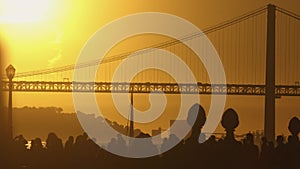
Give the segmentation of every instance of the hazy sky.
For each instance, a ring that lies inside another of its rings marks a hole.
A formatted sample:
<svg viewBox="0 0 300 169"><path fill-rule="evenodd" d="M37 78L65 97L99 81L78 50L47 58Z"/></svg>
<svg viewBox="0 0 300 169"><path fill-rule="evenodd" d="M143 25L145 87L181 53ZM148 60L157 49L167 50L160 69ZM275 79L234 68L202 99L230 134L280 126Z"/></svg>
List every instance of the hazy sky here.
<svg viewBox="0 0 300 169"><path fill-rule="evenodd" d="M229 0L225 1L217 0L188 0L184 1L164 0L157 1L149 0L145 1L137 0L126 1L118 0L111 0L106 2L89 0L83 1L73 1L69 0L63 1L57 0L49 1L45 0L46 6L40 4L43 10L38 10L30 6L26 6L23 12L33 11L32 18L35 14L34 11L44 13L36 21L21 23L17 21L13 22L1 22L1 35L3 38L5 53L4 67L12 63L18 72L22 72L67 65L74 64L81 48L92 34L101 27L111 21L120 17L139 12L162 12L176 15L185 19L202 29L206 28L238 16L242 14L256 9L272 3L280 7L294 12L300 15L300 2L297 0L275 0L271 1L265 0ZM233 107L240 112L241 124L239 131L246 132L249 126L251 130L262 129L263 125L264 97L239 97L233 96L228 98L227 107ZM34 106L62 106L67 113L73 111L71 94L44 93L14 93L14 106L21 106L25 105ZM300 108L298 103L300 99L287 97L276 101L277 105L277 133L286 133L286 126L292 115L299 115ZM117 49L116 53L121 53L139 46ZM0 14L4 15L7 11L3 10L3 4ZM206 104L206 111L208 108L208 104ZM147 46L149 44L139 44ZM0 0L1 3L6 0Z"/></svg>
<svg viewBox="0 0 300 169"><path fill-rule="evenodd" d="M155 1L142 1L138 0L126 1L114 0L105 2L88 0L83 2L77 1L63 1L55 0L49 2L48 6L45 10L44 14L39 21L28 23L20 23L2 24L2 34L6 43L7 55L6 63L12 63L17 68L18 72L22 72L31 70L42 69L46 67L55 67L74 63L81 48L91 35L102 26L117 18L139 12L163 12L173 14L186 19L200 28L203 29L233 18L271 3L296 13L300 13L300 6L297 0L280 1L254 0L243 0L243 2L236 0L221 1L217 0L204 1L200 0L176 1L171 0Z"/></svg>

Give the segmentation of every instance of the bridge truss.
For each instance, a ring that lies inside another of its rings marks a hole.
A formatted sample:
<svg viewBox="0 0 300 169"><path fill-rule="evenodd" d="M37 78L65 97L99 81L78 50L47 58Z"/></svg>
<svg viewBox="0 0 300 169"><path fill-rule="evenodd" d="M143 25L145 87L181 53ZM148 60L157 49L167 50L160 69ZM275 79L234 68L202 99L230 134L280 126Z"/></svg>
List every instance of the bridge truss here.
<svg viewBox="0 0 300 169"><path fill-rule="evenodd" d="M12 86L12 90L16 92L79 92L86 93L84 92L107 93L113 92L118 93L159 93L163 92L167 94L217 94L221 95L225 94L230 95L265 95L265 85L239 84L208 84L198 83L197 85L193 84L186 83L181 84L173 83L137 83L117 82L113 83L105 82L65 82L25 81L14 81ZM300 96L300 85L293 86L283 85L277 85L275 88L275 92L276 96ZM2 91L9 91L9 81L2 81Z"/></svg>

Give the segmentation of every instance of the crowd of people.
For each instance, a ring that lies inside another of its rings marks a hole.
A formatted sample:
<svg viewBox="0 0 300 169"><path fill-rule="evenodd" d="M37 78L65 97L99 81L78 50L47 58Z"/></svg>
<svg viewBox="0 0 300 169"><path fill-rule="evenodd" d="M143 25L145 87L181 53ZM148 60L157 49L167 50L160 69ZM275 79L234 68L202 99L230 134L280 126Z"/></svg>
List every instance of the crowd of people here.
<svg viewBox="0 0 300 169"><path fill-rule="evenodd" d="M199 104L195 104L189 111L187 122L191 125L193 124L190 137L183 141L178 140L176 136L171 134L169 138L164 139L164 142L159 148L150 141L148 146L141 147L133 142L132 145L128 145L121 135L116 136L105 148L97 145L94 140L89 138L86 132L76 137L70 136L65 143L54 133L49 133L45 146L39 137L31 141L30 149L26 146L28 142L22 135L16 137L0 155L1 164L7 168L50 169L59 168L63 169L70 168L74 169L81 168L98 168L109 169L120 168L124 169L129 168L163 168L187 168L220 169L298 169L300 166L300 145L299 141L300 121L296 116L290 120L288 128L291 134L285 142L284 136L277 136L275 144L264 137L262 138L260 147L254 144L254 134L248 133L242 141L237 141L234 134L235 129L239 124L238 115L234 109L229 109L224 112L221 123L227 133L224 139L217 139L212 135L204 143L199 143L199 138L201 135L201 128L205 124L206 118L204 110ZM128 158L115 155L105 150L106 149L111 150L115 149L129 152L131 148L145 148L145 151L153 151L159 155L147 158ZM150 138L150 134L142 133L137 138ZM196 114L197 119L194 125L189 118ZM179 142L180 143L170 149L173 142ZM170 151L163 151L168 148Z"/></svg>

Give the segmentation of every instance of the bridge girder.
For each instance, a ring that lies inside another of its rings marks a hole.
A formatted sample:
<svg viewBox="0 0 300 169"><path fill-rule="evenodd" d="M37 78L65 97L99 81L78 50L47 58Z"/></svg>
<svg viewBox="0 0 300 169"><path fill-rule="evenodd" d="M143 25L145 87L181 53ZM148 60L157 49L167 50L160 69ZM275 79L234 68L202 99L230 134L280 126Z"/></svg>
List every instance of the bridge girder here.
<svg viewBox="0 0 300 169"><path fill-rule="evenodd" d="M167 94L216 94L221 95L225 94L230 95L265 95L265 85L241 84L206 84L198 83L197 85L186 83L179 84L175 83L130 83L122 82L118 83L100 82L58 82L32 81L13 81L13 91L16 92L83 92L110 93L110 92L123 93L158 93L163 92ZM300 86L276 85L275 92L276 96L300 96ZM8 91L9 84L8 81L2 81L2 91Z"/></svg>

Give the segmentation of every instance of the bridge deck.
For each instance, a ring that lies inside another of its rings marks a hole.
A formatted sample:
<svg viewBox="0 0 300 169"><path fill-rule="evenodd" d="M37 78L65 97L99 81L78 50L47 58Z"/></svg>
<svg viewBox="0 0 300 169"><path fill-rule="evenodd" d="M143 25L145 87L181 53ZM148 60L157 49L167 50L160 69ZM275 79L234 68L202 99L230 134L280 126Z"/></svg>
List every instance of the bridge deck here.
<svg viewBox="0 0 300 169"><path fill-rule="evenodd" d="M137 93L158 93L163 92L167 94L216 94L223 95L221 94L234 95L265 95L265 85L241 84L212 84L214 85L198 83L197 85L185 83L181 84L173 83L122 83L96 82L65 82L25 81L13 81L13 91L18 92L85 92L108 93L113 92L122 93L126 93L130 92ZM275 90L276 96L300 96L300 86L290 86L278 85ZM9 81L2 81L2 91L9 91Z"/></svg>

